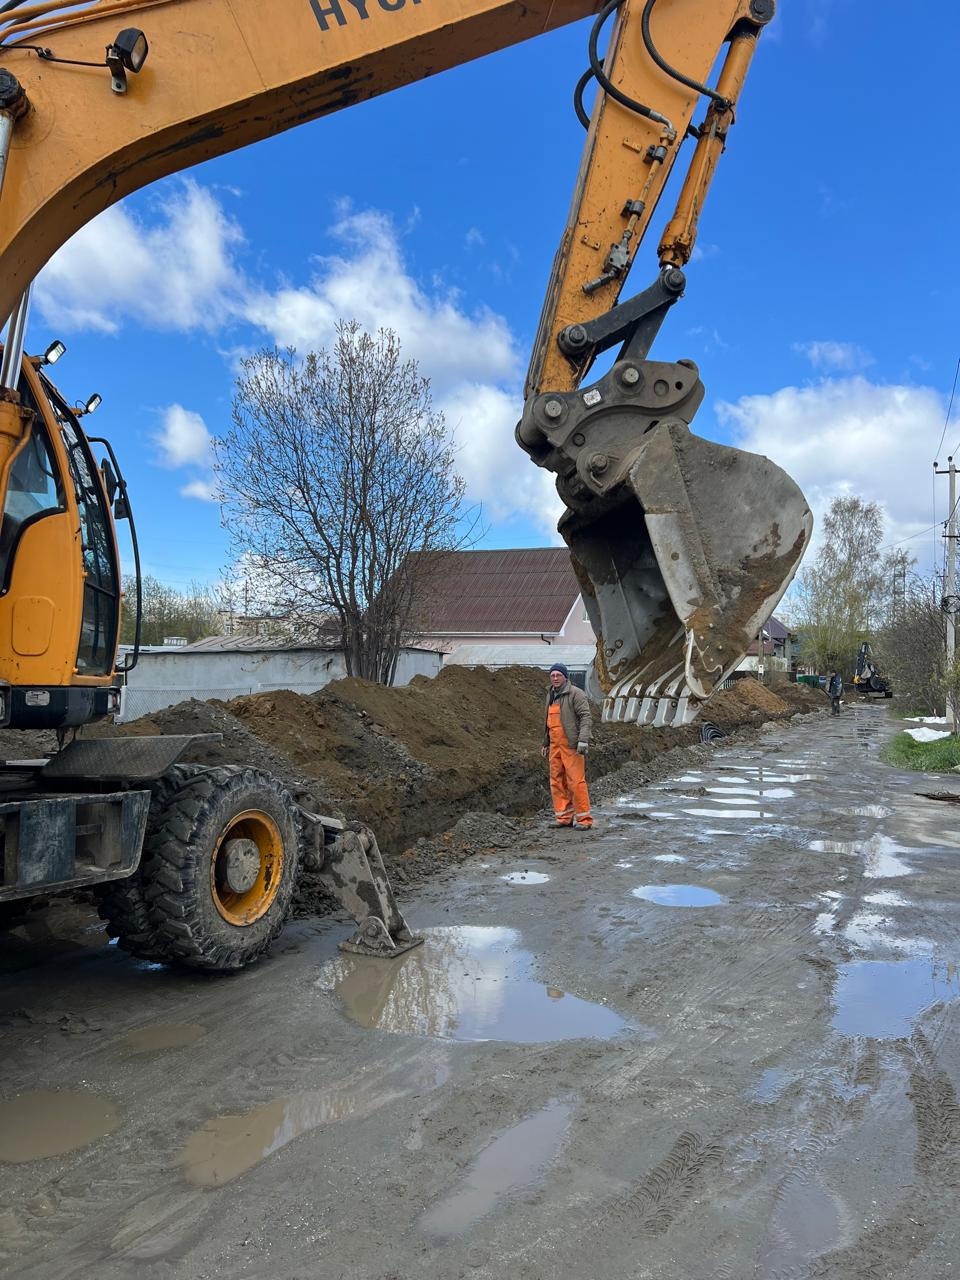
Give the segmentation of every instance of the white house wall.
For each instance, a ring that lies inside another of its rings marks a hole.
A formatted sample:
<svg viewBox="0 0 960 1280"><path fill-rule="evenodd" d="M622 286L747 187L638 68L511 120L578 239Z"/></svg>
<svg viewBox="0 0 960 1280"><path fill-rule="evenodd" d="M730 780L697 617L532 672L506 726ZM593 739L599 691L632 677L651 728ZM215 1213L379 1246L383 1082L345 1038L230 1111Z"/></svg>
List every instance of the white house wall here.
<svg viewBox="0 0 960 1280"><path fill-rule="evenodd" d="M335 650L264 650L260 651L226 652L144 653L128 678L118 719L122 724L189 699L207 700L215 698L226 701L242 695L282 689L305 694L312 693L347 674L343 652ZM416 674L435 678L441 667L441 655L423 650L403 650L398 661L396 685L406 685Z"/></svg>

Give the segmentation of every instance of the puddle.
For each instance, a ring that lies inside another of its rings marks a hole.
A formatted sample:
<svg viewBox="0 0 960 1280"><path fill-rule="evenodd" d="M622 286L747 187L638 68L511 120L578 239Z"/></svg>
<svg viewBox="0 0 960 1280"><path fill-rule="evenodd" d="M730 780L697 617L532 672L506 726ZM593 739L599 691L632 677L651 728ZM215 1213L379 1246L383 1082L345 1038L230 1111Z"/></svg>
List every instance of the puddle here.
<svg viewBox="0 0 960 1280"><path fill-rule="evenodd" d="M573 1109L570 1103L553 1101L540 1110L500 1132L471 1164L458 1185L450 1194L420 1217L418 1224L421 1231L435 1243L442 1244L463 1235L478 1222L496 1210L508 1196L513 1198L542 1180L550 1163L556 1159L569 1129Z"/></svg>
<svg viewBox="0 0 960 1280"><path fill-rule="evenodd" d="M206 1034L206 1029L199 1024L175 1023L173 1024L155 1024L128 1032L123 1039L123 1046L135 1054L158 1052L191 1046Z"/></svg>
<svg viewBox="0 0 960 1280"><path fill-rule="evenodd" d="M836 1010L832 1025L839 1033L884 1039L904 1037L910 1034L913 1022L922 1012L943 1001L952 1001L960 995L960 978L953 967L936 966L928 959L917 958L903 961L858 961L839 966L834 995Z"/></svg>
<svg viewBox="0 0 960 1280"><path fill-rule="evenodd" d="M729 809L721 814L715 809L697 808L684 809L684 813L692 816L716 818L722 816L725 820L741 818L762 819L770 819L775 817L775 813L753 809Z"/></svg>
<svg viewBox="0 0 960 1280"><path fill-rule="evenodd" d="M356 1077L323 1090L313 1090L275 1099L245 1113L218 1116L208 1121L189 1138L178 1160L188 1181L195 1187L209 1189L226 1185L299 1137L322 1126L369 1115L404 1097L438 1088L450 1076L446 1063L417 1060L394 1065L387 1070L369 1068L357 1073Z"/></svg>
<svg viewBox="0 0 960 1280"><path fill-rule="evenodd" d="M884 890L865 896L864 901L869 904L883 906L904 906L909 905L909 901L899 893L892 890Z"/></svg>
<svg viewBox="0 0 960 1280"><path fill-rule="evenodd" d="M514 872L501 876L501 879L510 884L542 884L547 882L551 879L549 875L539 872L521 871L523 872Z"/></svg>
<svg viewBox="0 0 960 1280"><path fill-rule="evenodd" d="M0 1162L22 1163L64 1154L83 1147L114 1132L120 1124L120 1108L112 1099L84 1090L44 1091L25 1093L0 1103Z"/></svg>
<svg viewBox="0 0 960 1280"><path fill-rule="evenodd" d="M343 957L324 965L318 985L339 997L346 1015L364 1028L462 1041L500 1040L516 1043L538 1043L580 1038L611 1037L629 1025L609 1008L568 994L530 978L533 956L519 947L519 934L510 928L461 926L428 929L426 943L389 964L365 958Z"/></svg>
<svg viewBox="0 0 960 1280"><path fill-rule="evenodd" d="M914 868L895 855L902 853L919 852L898 844L889 837L882 835L877 835L865 840L813 840L808 846L812 851L837 853L864 857L864 875L868 878L893 878L913 873Z"/></svg>
<svg viewBox="0 0 960 1280"><path fill-rule="evenodd" d="M734 806L755 806L758 802L757 798L749 798L742 796L711 794L708 798L709 803ZM758 796L759 792L754 794Z"/></svg>
<svg viewBox="0 0 960 1280"><path fill-rule="evenodd" d="M650 817L660 820L680 820L681 816L680 814L663 811L651 811Z"/></svg>
<svg viewBox="0 0 960 1280"><path fill-rule="evenodd" d="M634 864L632 861L619 861L614 864L616 868L621 869L631 869Z"/></svg>
<svg viewBox="0 0 960 1280"><path fill-rule="evenodd" d="M652 807L652 802L635 800L629 796L621 796L615 803L616 807L631 810L638 810L647 809Z"/></svg>
<svg viewBox="0 0 960 1280"><path fill-rule="evenodd" d="M673 884L675 885L645 885L632 890L632 896L660 905L683 907L706 907L725 904L726 898L709 889L693 885Z"/></svg>
<svg viewBox="0 0 960 1280"><path fill-rule="evenodd" d="M714 797L716 803L743 804L748 804L757 800L784 799L794 796L795 792L791 788L785 787L706 787L709 796ZM754 801L747 799L736 799L733 797L755 797Z"/></svg>
<svg viewBox="0 0 960 1280"><path fill-rule="evenodd" d="M843 1242L846 1213L838 1197L818 1181L801 1181L790 1179L783 1189L772 1220L772 1234L777 1246L768 1251L763 1263L765 1273L780 1274L793 1271L795 1266L820 1256L836 1248Z"/></svg>
<svg viewBox="0 0 960 1280"><path fill-rule="evenodd" d="M845 808L838 810L839 813L855 816L863 816L877 818L885 818L891 816L894 811L890 808L885 806L872 804Z"/></svg>
<svg viewBox="0 0 960 1280"><path fill-rule="evenodd" d="M778 1098L792 1078L789 1072L781 1068L769 1068L764 1070L757 1084L749 1091L749 1095L759 1101L770 1102Z"/></svg>
<svg viewBox="0 0 960 1280"><path fill-rule="evenodd" d="M684 863L688 860L685 856L673 854L663 854L661 855L654 855L652 859L654 861L666 863Z"/></svg>

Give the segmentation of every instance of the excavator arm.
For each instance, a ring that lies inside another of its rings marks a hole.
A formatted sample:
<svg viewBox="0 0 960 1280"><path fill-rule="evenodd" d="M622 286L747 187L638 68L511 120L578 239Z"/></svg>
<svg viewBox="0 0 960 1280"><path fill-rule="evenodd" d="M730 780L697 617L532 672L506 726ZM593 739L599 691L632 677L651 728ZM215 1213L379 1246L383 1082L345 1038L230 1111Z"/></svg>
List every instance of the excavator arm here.
<svg viewBox="0 0 960 1280"><path fill-rule="evenodd" d="M727 136L757 39L774 12L770 0L272 0L7 0L0 10L0 314L12 316L0 376L0 488L24 442L30 420L17 389L29 287L42 266L72 234L109 205L158 178L434 73L583 18L592 17L587 72L578 87L578 110L588 135L570 213L554 264L527 381L518 441L535 462L554 471L567 512L562 522L598 639L595 691L605 697L605 717L663 724L688 721L743 651L790 581L810 533L810 512L793 482L765 459L702 441L688 430L704 391L693 363L650 362L646 356L664 317L682 293L700 210ZM660 242L656 279L634 297L621 301L624 282L682 147L691 155L678 203ZM584 383L598 354L619 347L614 367L589 386ZM15 678L19 658L0 653L0 679ZM0 597L0 629L17 600ZM598 86L591 114L582 104L589 84ZM693 123L701 99L708 103L703 122ZM721 59L716 87L705 83Z"/></svg>

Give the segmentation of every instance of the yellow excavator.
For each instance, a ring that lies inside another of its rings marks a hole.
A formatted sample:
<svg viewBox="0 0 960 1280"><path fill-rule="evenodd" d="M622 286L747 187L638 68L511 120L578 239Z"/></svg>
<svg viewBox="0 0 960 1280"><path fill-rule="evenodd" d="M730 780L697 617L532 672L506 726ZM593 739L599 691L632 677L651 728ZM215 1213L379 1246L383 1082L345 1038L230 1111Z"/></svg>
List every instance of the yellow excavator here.
<svg viewBox="0 0 960 1280"><path fill-rule="evenodd" d="M695 363L647 358L663 319L682 295L702 205L728 137L758 38L775 13L772 0L106 0L0 1L0 316L9 317L0 366L0 724L11 729L56 729L61 749L43 761L11 761L0 767L1 902L78 885L98 887L109 928L127 950L145 958L219 970L242 967L260 955L281 928L301 862L307 860L359 923L352 949L392 957L416 943L399 912L372 833L308 812L276 779L253 766L211 769L177 763L191 738L92 739L69 733L116 712L125 673L116 658L122 592L114 524L132 511L118 462L107 440L92 437L48 376L56 345L37 357L25 353L30 285L49 258L73 233L111 204L154 180L434 73L579 20L590 19L584 71L573 99L587 138L531 359L517 441L535 463L554 472L567 511L561 522L598 642L591 687L608 720L665 726L688 723L740 657L789 584L810 536L811 514L796 484L768 459L698 438L688 427L705 393ZM661 235L653 283L622 299L624 284L680 152L689 157L675 208ZM616 353L603 376L588 380L596 359Z"/></svg>

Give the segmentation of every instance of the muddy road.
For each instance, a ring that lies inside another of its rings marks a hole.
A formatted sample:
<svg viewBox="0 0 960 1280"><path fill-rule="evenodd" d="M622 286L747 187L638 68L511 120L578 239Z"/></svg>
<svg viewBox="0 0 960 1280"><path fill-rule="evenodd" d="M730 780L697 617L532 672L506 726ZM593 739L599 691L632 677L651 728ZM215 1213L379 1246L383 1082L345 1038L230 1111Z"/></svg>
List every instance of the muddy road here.
<svg viewBox="0 0 960 1280"><path fill-rule="evenodd" d="M890 729L882 707L770 727L754 744L720 747L692 770L604 804L594 833L531 831L526 847L485 855L403 897L407 917L428 942L396 965L339 956L347 925L331 919L294 921L269 961L234 978L205 978L135 963L102 942L93 921L55 912L1 943L0 1268L22 1280L201 1280L227 1276L245 1280L442 1280L455 1276L664 1280L941 1280L960 1271L960 975L960 839L954 807L918 798L924 779L884 767L876 756Z"/></svg>

